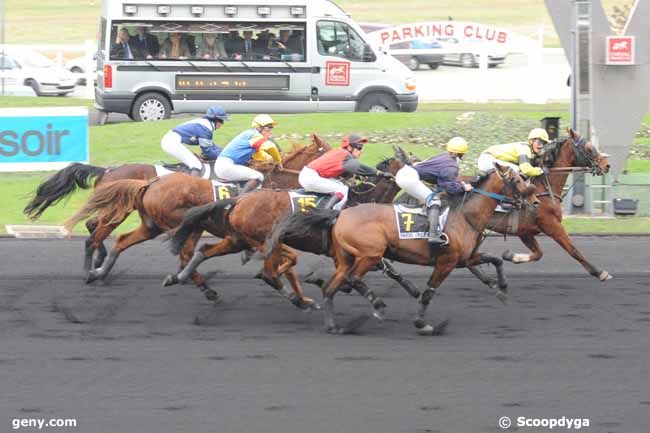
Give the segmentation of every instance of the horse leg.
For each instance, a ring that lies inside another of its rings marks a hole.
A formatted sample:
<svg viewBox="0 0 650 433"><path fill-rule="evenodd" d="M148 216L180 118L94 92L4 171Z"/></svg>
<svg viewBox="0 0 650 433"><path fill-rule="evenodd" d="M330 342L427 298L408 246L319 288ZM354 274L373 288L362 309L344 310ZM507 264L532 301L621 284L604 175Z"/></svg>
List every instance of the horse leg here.
<svg viewBox="0 0 650 433"><path fill-rule="evenodd" d="M382 257L362 257L357 259L356 259L348 277L348 282L352 288L369 301L373 308L373 316L380 320L384 320L384 314L386 306L382 298L378 297L362 280L363 276L369 271L377 266L379 262L381 262Z"/></svg>
<svg viewBox="0 0 650 433"><path fill-rule="evenodd" d="M390 278L397 282L401 287L405 289L408 294L415 298L419 298L420 292L415 285L408 280L403 277L392 265L386 258L382 258L377 265L378 269L382 271L386 275Z"/></svg>
<svg viewBox="0 0 650 433"><path fill-rule="evenodd" d="M92 259L93 251L97 249L98 245L102 245L104 240L110 235L121 222L121 221L115 224L105 225L98 223L91 235L86 241L86 252L91 251L90 256L86 255L86 259L89 263ZM89 269L86 274L86 284L89 284L97 279L97 269Z"/></svg>
<svg viewBox="0 0 650 433"><path fill-rule="evenodd" d="M286 298L296 307L302 309L306 309L310 308L319 309L318 305L314 303L313 299L304 296L303 290L298 277L293 268L297 262L297 255L290 248L285 245L281 245L280 248L276 248L264 261L264 266L262 270L255 278L260 278ZM280 278L284 274L291 286L293 291L285 288Z"/></svg>
<svg viewBox="0 0 650 433"><path fill-rule="evenodd" d="M107 250L102 239L96 247L97 251L97 256L94 261L92 265L93 269L99 268L102 264L107 255ZM92 234L96 229L98 227L99 223L96 217L93 217L86 221L86 227L88 231ZM91 257L92 259L92 252Z"/></svg>
<svg viewBox="0 0 650 433"><path fill-rule="evenodd" d="M501 258L485 253L481 253L479 252L466 261L466 265L469 270L483 282L482 278L485 278L489 281L485 283L492 289L499 287L495 295L501 302L505 304L507 300L507 283L503 269L503 262ZM497 274L497 281L492 280L491 278L487 278L482 271L474 267L486 263L491 264L495 266Z"/></svg>
<svg viewBox="0 0 650 433"><path fill-rule="evenodd" d="M543 257L543 253L537 241L534 236L530 235L524 235L520 237L521 241L528 247L532 254L513 253L508 250L502 254L502 258L511 262L517 264L525 263L533 261L538 261Z"/></svg>
<svg viewBox="0 0 650 433"><path fill-rule="evenodd" d="M189 237L179 255L180 263L180 270L186 269L188 264L193 257L194 251L202 232L195 232ZM198 287L207 299L214 302L218 302L220 299L219 293L211 288L203 278L201 274L196 271L192 271L190 277L195 285L197 287Z"/></svg>
<svg viewBox="0 0 650 433"><path fill-rule="evenodd" d="M420 295L418 308L414 322L414 326L417 328L420 335L441 335L448 324L448 319L442 322L434 327L425 321L425 313L438 288L455 267L455 263L447 261L442 263L438 258L433 272L429 280L427 289Z"/></svg>
<svg viewBox="0 0 650 433"><path fill-rule="evenodd" d="M590 263L586 259L574 245L563 226L559 222L554 225L554 230L550 231L544 230L545 233L551 237L588 271L588 273L603 282L612 279L612 275L606 270L600 270ZM532 239L536 243L536 240Z"/></svg>
<svg viewBox="0 0 650 433"><path fill-rule="evenodd" d="M338 289L338 287L344 284L349 270L353 264L353 258L347 256L346 258L337 260L337 266L334 274L330 279L326 286L322 290L324 300L323 304L324 322L326 332L334 334L345 334L354 332L355 328L342 328L337 326L334 317L334 308L333 299Z"/></svg>
<svg viewBox="0 0 650 433"><path fill-rule="evenodd" d="M163 286L169 286L179 283L184 284L194 273L199 264L212 257L235 253L243 250L232 237L226 236L225 238L215 244L205 244L201 246L198 251L195 251L189 261L179 273L175 274L169 274L163 282ZM186 246L182 249L185 250Z"/></svg>
<svg viewBox="0 0 650 433"><path fill-rule="evenodd" d="M88 279L91 281L98 279L104 280L114 265L121 252L132 246L150 239L153 239L161 233L160 229L153 225L148 225L143 222L136 230L119 236L115 244L111 250L106 261L102 265L100 268L89 272Z"/></svg>

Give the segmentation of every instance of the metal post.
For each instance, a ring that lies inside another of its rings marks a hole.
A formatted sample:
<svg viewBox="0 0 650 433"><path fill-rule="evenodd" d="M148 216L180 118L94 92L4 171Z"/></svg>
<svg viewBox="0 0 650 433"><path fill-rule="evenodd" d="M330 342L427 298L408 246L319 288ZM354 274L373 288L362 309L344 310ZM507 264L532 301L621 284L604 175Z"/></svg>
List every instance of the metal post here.
<svg viewBox="0 0 650 433"><path fill-rule="evenodd" d="M0 56L0 70L2 71L1 84L1 95L4 96L5 94L5 44L5 37L6 15L6 0L0 0L0 25L1 29L0 34L0 45L2 46Z"/></svg>

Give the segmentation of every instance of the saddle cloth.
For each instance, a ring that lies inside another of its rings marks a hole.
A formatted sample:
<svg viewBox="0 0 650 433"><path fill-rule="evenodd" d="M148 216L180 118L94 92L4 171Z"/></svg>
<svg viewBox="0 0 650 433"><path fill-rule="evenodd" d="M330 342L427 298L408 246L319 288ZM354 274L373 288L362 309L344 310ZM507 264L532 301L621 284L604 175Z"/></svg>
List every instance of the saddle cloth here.
<svg viewBox="0 0 650 433"><path fill-rule="evenodd" d="M322 207L329 198L330 194L322 194L307 192L303 190L292 190L288 192L290 198L292 209L292 213L298 213L296 212L306 213L311 208Z"/></svg>
<svg viewBox="0 0 650 433"><path fill-rule="evenodd" d="M424 239L428 238L429 231L427 215L422 207L411 207L399 204L393 205L395 213L397 228L399 235L399 239ZM449 211L449 207L446 207L439 217L439 225L444 228Z"/></svg>
<svg viewBox="0 0 650 433"><path fill-rule="evenodd" d="M238 185L233 183L228 183L216 180L212 180L211 182L213 186L214 197L214 201L226 199L234 197L238 195L239 191Z"/></svg>

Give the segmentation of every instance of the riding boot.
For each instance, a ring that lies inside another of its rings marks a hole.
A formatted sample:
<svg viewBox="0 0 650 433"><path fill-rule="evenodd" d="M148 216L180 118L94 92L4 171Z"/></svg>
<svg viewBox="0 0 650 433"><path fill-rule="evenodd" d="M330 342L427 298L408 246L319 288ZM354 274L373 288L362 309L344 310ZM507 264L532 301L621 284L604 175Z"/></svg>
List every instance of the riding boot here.
<svg viewBox="0 0 650 433"><path fill-rule="evenodd" d="M246 193L254 190L258 188L261 184L261 182L257 179L251 179L247 181L247 182L244 186L240 192L240 194Z"/></svg>
<svg viewBox="0 0 650 433"><path fill-rule="evenodd" d="M201 178L201 170L196 168L191 168L190 172L190 176L197 177Z"/></svg>
<svg viewBox="0 0 650 433"><path fill-rule="evenodd" d="M427 209L427 213L429 226L429 231L428 242L433 246L442 246L446 244L447 240L442 237L442 232L441 228L438 223L439 218L441 209L439 205L432 205Z"/></svg>
<svg viewBox="0 0 650 433"><path fill-rule="evenodd" d="M333 208L336 204L342 200L342 196L341 198L338 194L332 194L328 201L324 204L323 208L326 209L333 209Z"/></svg>

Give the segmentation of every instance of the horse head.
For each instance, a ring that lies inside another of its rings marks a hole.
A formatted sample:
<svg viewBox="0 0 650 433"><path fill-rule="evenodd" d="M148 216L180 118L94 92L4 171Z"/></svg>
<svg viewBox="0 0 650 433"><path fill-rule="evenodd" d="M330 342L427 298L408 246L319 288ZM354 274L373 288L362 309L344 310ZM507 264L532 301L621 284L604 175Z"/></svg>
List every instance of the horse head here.
<svg viewBox="0 0 650 433"><path fill-rule="evenodd" d="M495 163L495 172L503 184L502 187L503 194L511 197L516 208L522 208L528 205L536 206L539 205L539 201L536 195L535 196L536 187L514 170L512 168Z"/></svg>
<svg viewBox="0 0 650 433"><path fill-rule="evenodd" d="M294 147L294 150L284 155L283 160L283 164L285 168L294 169L298 170L313 160L322 155L331 149L331 146L315 133L312 133L312 141L309 145L301 147Z"/></svg>
<svg viewBox="0 0 650 433"><path fill-rule="evenodd" d="M593 175L603 175L609 171L610 167L607 154L600 153L591 141L586 141L584 137L569 127L567 130L568 135L549 145L549 148L544 152L542 165L548 167L569 167L574 166L590 168Z"/></svg>

